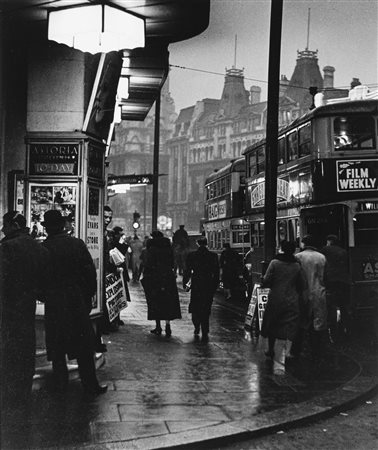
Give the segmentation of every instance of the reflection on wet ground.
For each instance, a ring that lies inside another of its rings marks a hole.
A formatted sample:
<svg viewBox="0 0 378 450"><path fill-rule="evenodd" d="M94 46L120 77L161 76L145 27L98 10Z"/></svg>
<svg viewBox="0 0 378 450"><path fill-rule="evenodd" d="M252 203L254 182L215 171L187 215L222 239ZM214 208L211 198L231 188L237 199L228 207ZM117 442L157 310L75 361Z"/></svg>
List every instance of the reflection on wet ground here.
<svg viewBox="0 0 378 450"><path fill-rule="evenodd" d="M231 309L216 301L213 306L209 343L203 343L194 339L191 318L188 312L189 293L180 292L183 319L171 322L172 337L158 336L149 333L155 323L146 321L147 311L144 296L139 284L132 284L130 288L132 301L121 315L126 324L117 332L104 337L107 345L106 364L97 372L101 382L108 384L110 390L106 394L91 400L83 398L79 381L72 381L66 396L60 397L44 388L34 393L31 437L29 443L32 448L61 447L66 446L70 448L86 444L103 444L113 442L164 435L242 419L307 400L344 383L358 373L359 367L350 359L337 353L327 355L327 364L321 368L314 366L306 357L287 367L279 361L282 356L277 351L277 361L267 361L264 354L265 343L245 332L243 318ZM122 448L133 448L124 443Z"/></svg>

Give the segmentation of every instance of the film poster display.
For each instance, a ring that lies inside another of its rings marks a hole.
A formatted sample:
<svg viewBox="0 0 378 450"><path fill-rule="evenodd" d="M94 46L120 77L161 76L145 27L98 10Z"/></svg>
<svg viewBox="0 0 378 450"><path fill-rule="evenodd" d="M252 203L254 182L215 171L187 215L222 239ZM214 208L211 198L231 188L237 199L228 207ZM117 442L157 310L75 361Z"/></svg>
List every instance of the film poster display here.
<svg viewBox="0 0 378 450"><path fill-rule="evenodd" d="M111 322L115 319L122 309L127 308L127 303L126 290L124 284L123 278L122 271L115 273L111 273L106 276L105 284L106 294L106 303L108 311L109 321Z"/></svg>
<svg viewBox="0 0 378 450"><path fill-rule="evenodd" d="M31 235L37 239L43 241L47 236L46 232L42 224L44 219L44 215L46 211L53 209L59 210L64 217L67 217L70 229L68 230L69 234L75 235L75 223L77 199L77 186L72 184L62 184L30 184L30 223Z"/></svg>
<svg viewBox="0 0 378 450"><path fill-rule="evenodd" d="M101 218L100 213L100 188L96 187L89 187L88 192L88 208L86 236L86 242L88 250L91 255L96 268L97 280L97 292L101 292L101 274L100 270L101 250L100 246L101 244L101 229L100 222ZM95 315L101 312L101 308L98 296L96 293L92 300L92 308L91 315Z"/></svg>

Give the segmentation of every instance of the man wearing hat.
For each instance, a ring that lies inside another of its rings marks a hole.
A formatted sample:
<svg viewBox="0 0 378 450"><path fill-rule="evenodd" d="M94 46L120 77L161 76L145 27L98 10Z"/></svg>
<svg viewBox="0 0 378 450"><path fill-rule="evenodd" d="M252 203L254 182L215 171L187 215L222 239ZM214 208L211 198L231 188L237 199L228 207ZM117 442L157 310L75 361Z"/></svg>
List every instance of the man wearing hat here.
<svg viewBox="0 0 378 450"><path fill-rule="evenodd" d="M81 381L85 392L94 395L106 392L107 386L102 386L98 383L94 360L94 333L89 314L92 308L92 297L97 290L96 270L91 256L84 242L80 239L68 235L65 229L65 219L58 210L50 210L45 213L42 224L46 229L48 236L42 245L50 252L50 268L49 275L46 279L45 321L47 356L52 363L55 386L58 391L64 392L68 385L68 371L66 363L66 355L71 359L77 359Z"/></svg>
<svg viewBox="0 0 378 450"><path fill-rule="evenodd" d="M349 283L350 277L348 267L348 255L346 250L340 246L337 235L331 234L326 237L326 245L320 251L325 255L327 262L325 274L325 282L327 294L328 320L331 338L334 340L349 334L350 330L350 314L349 310L350 306ZM340 309L340 321L341 329L337 331L337 309ZM341 336L337 335L340 330Z"/></svg>

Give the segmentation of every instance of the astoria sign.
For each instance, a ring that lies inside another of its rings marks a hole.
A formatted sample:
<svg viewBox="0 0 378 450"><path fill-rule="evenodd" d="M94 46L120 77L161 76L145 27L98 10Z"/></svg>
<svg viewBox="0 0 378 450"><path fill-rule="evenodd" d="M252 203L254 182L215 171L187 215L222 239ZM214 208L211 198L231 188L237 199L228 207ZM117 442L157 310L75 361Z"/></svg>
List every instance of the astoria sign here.
<svg viewBox="0 0 378 450"><path fill-rule="evenodd" d="M29 150L29 175L49 175L53 174L66 175L78 175L79 146L76 144L43 144L31 144Z"/></svg>

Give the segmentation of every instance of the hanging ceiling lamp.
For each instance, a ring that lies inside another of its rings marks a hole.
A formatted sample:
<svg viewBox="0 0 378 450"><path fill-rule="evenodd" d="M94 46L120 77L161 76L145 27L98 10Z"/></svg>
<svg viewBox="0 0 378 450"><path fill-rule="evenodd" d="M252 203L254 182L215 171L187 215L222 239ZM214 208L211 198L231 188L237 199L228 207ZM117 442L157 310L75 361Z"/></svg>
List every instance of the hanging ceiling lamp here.
<svg viewBox="0 0 378 450"><path fill-rule="evenodd" d="M145 20L122 9L101 3L93 5L83 5L50 11L48 18L48 39L87 52L94 54L100 52L104 53L126 49L132 49L145 46Z"/></svg>

